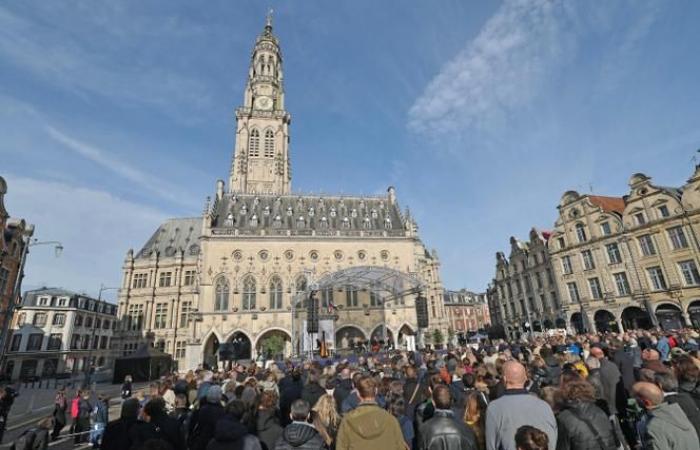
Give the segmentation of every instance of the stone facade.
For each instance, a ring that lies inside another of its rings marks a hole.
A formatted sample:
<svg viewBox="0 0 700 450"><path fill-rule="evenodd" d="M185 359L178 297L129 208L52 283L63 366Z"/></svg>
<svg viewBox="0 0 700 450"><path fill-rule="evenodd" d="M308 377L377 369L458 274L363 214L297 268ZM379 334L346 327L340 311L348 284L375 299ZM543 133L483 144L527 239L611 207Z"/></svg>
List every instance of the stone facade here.
<svg viewBox="0 0 700 450"><path fill-rule="evenodd" d="M604 197L580 194L572 191L564 193L559 206L559 216L551 238L554 243L551 253L556 274L565 297L562 308L566 318L574 329L616 330L657 325L667 329L678 328L683 325L700 326L700 282L697 233L700 229L700 167L683 187L673 188L654 185L649 177L643 174L634 174L629 181L630 192L623 197Z"/></svg>
<svg viewBox="0 0 700 450"><path fill-rule="evenodd" d="M486 293L475 293L463 289L458 291L445 290L444 295L445 308L449 323L449 326L455 334L456 339L466 339L470 333L475 333L481 330L487 329L491 323Z"/></svg>
<svg viewBox="0 0 700 450"><path fill-rule="evenodd" d="M12 333L7 355L6 372L13 380L30 378L36 376L50 377L59 374L78 374L90 367L111 367L114 355L112 348L114 331L117 327L116 305L62 289L50 288L44 288L26 292L13 320Z"/></svg>
<svg viewBox="0 0 700 450"><path fill-rule="evenodd" d="M530 330L538 332L562 326L563 317L560 310L560 296L558 287L554 278L549 251L550 233L533 228L530 232L528 241L522 241L514 237L510 238L510 253L508 257L502 252L496 253L496 275L487 292L489 306L491 310L492 322L503 327L504 332L509 336L513 337Z"/></svg>
<svg viewBox="0 0 700 450"><path fill-rule="evenodd" d="M0 230L1 234L0 239L0 323L4 328L8 328L12 315L13 308L11 308L13 292L15 296L19 296L19 289L15 292L21 268L21 261L25 248L34 231L34 227L21 219L11 219L4 206L4 197L7 193L7 182L0 176Z"/></svg>
<svg viewBox="0 0 700 450"><path fill-rule="evenodd" d="M180 368L193 368L202 363L215 364L220 343L243 340L250 347L245 356L256 357L266 337L276 335L284 339L284 355L299 351L304 318L302 302L297 294L319 279L347 268L366 267L396 271L421 281L423 295L428 299L431 327L447 329L437 255L427 249L418 237L417 225L407 210L402 212L393 187L384 196L290 195L289 113L285 111L281 52L269 18L264 30L255 44L242 108L237 109L236 146L227 190L224 181L217 181L214 198L207 201L201 217L169 220L160 227L139 252L128 251L123 270L123 282L119 296L119 314L123 321L121 349L126 353L133 351L145 339L174 355ZM331 348L354 338L386 337L398 347L417 331L414 301L417 293L394 299L384 298L375 290L348 285L334 287L318 293L322 308L333 321L335 336L326 336Z"/></svg>

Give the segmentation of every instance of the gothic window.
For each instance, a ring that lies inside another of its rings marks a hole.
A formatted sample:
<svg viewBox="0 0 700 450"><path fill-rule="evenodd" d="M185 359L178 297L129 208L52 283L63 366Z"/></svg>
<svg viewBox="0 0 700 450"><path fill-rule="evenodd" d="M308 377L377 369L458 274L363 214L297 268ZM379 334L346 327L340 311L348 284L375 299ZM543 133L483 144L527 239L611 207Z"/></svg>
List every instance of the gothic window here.
<svg viewBox="0 0 700 450"><path fill-rule="evenodd" d="M274 135L272 130L268 129L265 133L264 142L264 156L268 158L274 157Z"/></svg>
<svg viewBox="0 0 700 450"><path fill-rule="evenodd" d="M281 279L275 275L270 282L269 299L269 307L271 310L280 309L282 308L282 300L283 288Z"/></svg>
<svg viewBox="0 0 700 450"><path fill-rule="evenodd" d="M260 154L260 135L258 129L253 129L250 134L249 147L249 155L252 157L258 157Z"/></svg>
<svg viewBox="0 0 700 450"><path fill-rule="evenodd" d="M305 291L307 286L307 279L305 275L299 275L297 278L295 284L297 294L298 293Z"/></svg>
<svg viewBox="0 0 700 450"><path fill-rule="evenodd" d="M214 311L225 311L228 309L229 301L229 296L230 288L228 280L224 277L220 277L217 281L215 285L215 298Z"/></svg>
<svg viewBox="0 0 700 450"><path fill-rule="evenodd" d="M252 275L248 275L243 281L243 293L242 310L250 310L255 309L256 305L256 280Z"/></svg>

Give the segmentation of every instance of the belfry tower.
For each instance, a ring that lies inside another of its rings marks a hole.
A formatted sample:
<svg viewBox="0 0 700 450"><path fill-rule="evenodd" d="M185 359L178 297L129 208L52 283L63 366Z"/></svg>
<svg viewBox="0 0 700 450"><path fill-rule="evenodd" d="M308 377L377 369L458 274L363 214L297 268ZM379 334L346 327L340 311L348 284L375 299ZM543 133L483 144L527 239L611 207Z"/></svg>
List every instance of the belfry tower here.
<svg viewBox="0 0 700 450"><path fill-rule="evenodd" d="M234 156L230 176L229 184L231 192L269 194L289 194L291 190L291 170L289 158L289 127L291 120L290 114L285 110L282 59L279 43L272 30L272 16L270 12L267 17L263 33L257 37L252 54L244 96L243 105L236 109L236 134Z"/></svg>

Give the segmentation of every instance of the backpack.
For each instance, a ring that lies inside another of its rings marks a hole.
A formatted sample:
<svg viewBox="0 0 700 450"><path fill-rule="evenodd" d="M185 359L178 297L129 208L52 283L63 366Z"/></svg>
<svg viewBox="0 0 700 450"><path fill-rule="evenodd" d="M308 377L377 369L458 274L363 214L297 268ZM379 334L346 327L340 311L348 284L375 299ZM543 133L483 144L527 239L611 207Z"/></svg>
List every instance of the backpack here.
<svg viewBox="0 0 700 450"><path fill-rule="evenodd" d="M71 405L70 410L71 418L75 419L78 417L79 411L79 403L80 399L76 397L71 400Z"/></svg>
<svg viewBox="0 0 700 450"><path fill-rule="evenodd" d="M32 450L34 442L37 436L36 432L37 431L33 428L24 431L13 443L11 449L14 450Z"/></svg>

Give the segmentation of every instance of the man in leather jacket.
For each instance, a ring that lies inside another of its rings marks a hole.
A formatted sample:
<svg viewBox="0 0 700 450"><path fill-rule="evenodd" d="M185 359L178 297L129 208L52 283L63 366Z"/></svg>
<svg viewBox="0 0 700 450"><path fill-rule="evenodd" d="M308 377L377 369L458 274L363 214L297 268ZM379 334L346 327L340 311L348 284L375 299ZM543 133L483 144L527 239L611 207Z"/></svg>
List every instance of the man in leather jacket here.
<svg viewBox="0 0 700 450"><path fill-rule="evenodd" d="M438 385L433 389L432 394L434 409L432 417L421 425L419 434L420 438L419 445L419 450L476 450L476 439L473 431L455 417L454 412L450 409L452 400L449 387L443 385Z"/></svg>

